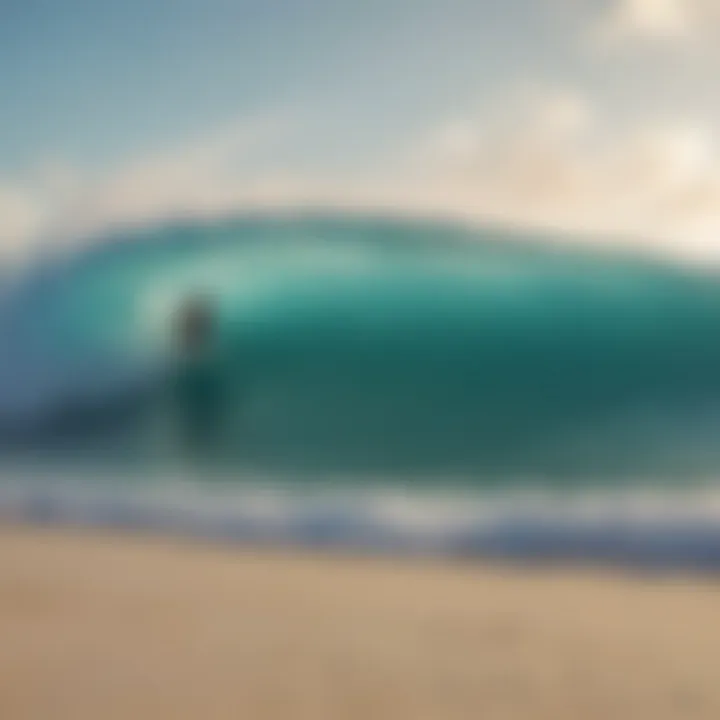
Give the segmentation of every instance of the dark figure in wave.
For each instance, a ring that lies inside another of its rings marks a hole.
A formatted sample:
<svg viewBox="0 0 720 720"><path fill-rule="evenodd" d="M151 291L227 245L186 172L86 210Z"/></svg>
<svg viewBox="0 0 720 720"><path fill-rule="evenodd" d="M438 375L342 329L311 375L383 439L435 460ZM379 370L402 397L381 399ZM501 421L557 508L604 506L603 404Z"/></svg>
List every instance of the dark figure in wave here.
<svg viewBox="0 0 720 720"><path fill-rule="evenodd" d="M174 380L175 412L178 420L183 451L205 454L218 443L221 426L221 410L222 392L217 354L217 319L212 304L207 298L196 296L190 298L180 307L176 317L175 337L178 359Z"/></svg>

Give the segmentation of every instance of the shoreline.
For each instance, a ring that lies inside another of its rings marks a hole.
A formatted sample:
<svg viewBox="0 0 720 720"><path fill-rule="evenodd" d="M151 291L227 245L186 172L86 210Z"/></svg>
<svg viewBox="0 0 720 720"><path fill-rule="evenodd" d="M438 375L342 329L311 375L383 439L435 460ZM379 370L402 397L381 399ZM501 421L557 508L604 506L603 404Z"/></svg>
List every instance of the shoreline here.
<svg viewBox="0 0 720 720"><path fill-rule="evenodd" d="M703 577L658 577L598 569L528 568L414 558L371 557L274 548L261 550L130 533L0 524L0 716L3 720L125 718L314 718L558 718L720 717L720 689L715 688L720 649L717 609L720 583Z"/></svg>

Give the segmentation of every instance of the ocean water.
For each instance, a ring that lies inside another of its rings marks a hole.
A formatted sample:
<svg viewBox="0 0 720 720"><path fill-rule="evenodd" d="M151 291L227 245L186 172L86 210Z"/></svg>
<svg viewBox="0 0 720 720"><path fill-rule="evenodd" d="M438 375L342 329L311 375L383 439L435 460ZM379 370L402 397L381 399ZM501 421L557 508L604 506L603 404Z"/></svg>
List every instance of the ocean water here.
<svg viewBox="0 0 720 720"><path fill-rule="evenodd" d="M491 554L606 556L720 564L720 524L715 524L715 488L720 466L720 286L716 275L650 258L575 248L551 238L432 222L343 215L276 215L247 216L214 223L188 223L123 233L30 265L0 286L0 400L1 512L35 518L179 527L216 535ZM172 344L172 315L185 298L199 293L209 297L217 313L217 348L207 372L220 396L215 426L199 448L187 442L175 391L176 360Z"/></svg>

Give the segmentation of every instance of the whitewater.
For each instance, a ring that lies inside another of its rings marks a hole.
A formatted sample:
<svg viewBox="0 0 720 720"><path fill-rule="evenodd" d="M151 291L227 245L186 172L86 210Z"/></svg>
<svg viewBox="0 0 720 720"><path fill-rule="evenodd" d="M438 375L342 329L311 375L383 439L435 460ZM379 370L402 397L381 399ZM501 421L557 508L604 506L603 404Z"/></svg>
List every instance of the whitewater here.
<svg viewBox="0 0 720 720"><path fill-rule="evenodd" d="M0 489L0 512L41 521L84 522L170 529L227 538L526 557L590 557L715 566L720 563L720 521L715 487L719 467L720 287L715 274L648 257L569 246L551 237L500 229L336 213L332 215L265 214L128 231L28 266L0 287L0 444L4 482ZM175 410L168 391L173 359L170 317L184 298L199 293L213 299L219 323L219 350L212 371L223 388L224 416L211 452L190 458L173 431Z"/></svg>

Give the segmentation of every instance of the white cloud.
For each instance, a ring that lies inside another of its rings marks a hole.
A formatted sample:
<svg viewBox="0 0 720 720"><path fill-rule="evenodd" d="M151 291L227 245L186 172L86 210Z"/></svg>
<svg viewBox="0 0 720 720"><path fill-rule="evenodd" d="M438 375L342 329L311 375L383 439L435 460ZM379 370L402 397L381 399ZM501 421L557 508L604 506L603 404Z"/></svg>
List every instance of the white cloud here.
<svg viewBox="0 0 720 720"><path fill-rule="evenodd" d="M12 233L16 246L42 242L45 247L59 247L120 226L142 225L176 218L221 215L247 205L261 204L274 198L292 195L291 181L278 170L268 166L261 156L276 157L275 145L290 135L294 120L287 114L276 114L234 122L191 141L144 158L135 159L105 172L88 172L65 161L44 162L32 176L31 191L14 198L13 212L4 214L14 218ZM0 215L3 207L3 197L0 189Z"/></svg>
<svg viewBox="0 0 720 720"><path fill-rule="evenodd" d="M682 46L704 37L720 28L720 3L716 0L613 0L607 12L603 15L595 28L594 39L604 47L643 43L669 44Z"/></svg>
<svg viewBox="0 0 720 720"><path fill-rule="evenodd" d="M181 215L195 215L218 212L237 204L258 179L249 168L253 160L253 154L267 148L287 131L287 123L273 117L240 121L189 144L146 159L130 163L97 183L90 192L90 213L84 213L85 222L91 227L112 224L139 223Z"/></svg>
<svg viewBox="0 0 720 720"><path fill-rule="evenodd" d="M483 141L480 130L477 124L467 119L448 120L428 136L423 148L418 148L418 153L423 153L425 160L442 164L456 168L463 167L477 155Z"/></svg>
<svg viewBox="0 0 720 720"><path fill-rule="evenodd" d="M586 102L569 94L549 93L544 102L537 96L527 101L523 111L516 103L508 120L464 119L464 133L484 138L482 143L470 148L466 157L459 159L453 146L450 162L429 163L425 141L419 142L421 163L414 167L414 175L424 180L422 191L425 207L444 207L464 216L480 218L493 217L517 224L542 226L593 235L623 238L622 242L644 247L649 245L678 254L711 254L720 260L720 148L712 127L691 119L638 123L622 132L608 134L602 115L594 111ZM443 137L442 129L428 133L429 141Z"/></svg>
<svg viewBox="0 0 720 720"><path fill-rule="evenodd" d="M23 250L37 235L42 225L43 219L42 209L35 196L29 191L9 185L0 185L0 256L6 257L15 255Z"/></svg>
<svg viewBox="0 0 720 720"><path fill-rule="evenodd" d="M290 122L265 118L240 122L179 148L130 163L102 177L81 172L68 163L52 162L39 171L33 192L0 189L0 231L4 250L29 244L34 238L74 239L125 224L142 224L181 217L217 217L248 208L301 207L390 210L399 213L440 215L485 222L489 219L523 225L626 238L622 242L646 244L678 253L720 257L720 149L714 128L689 118L644 122L611 134L604 114L579 94L560 88L530 87L492 104L493 112L450 119L410 142L412 147L363 174L323 172L318 165L309 173L284 163L284 148L306 140Z"/></svg>
<svg viewBox="0 0 720 720"><path fill-rule="evenodd" d="M690 32L692 24L692 15L685 0L621 0L615 3L603 29L609 40L625 40L636 38L674 40L686 38Z"/></svg>

